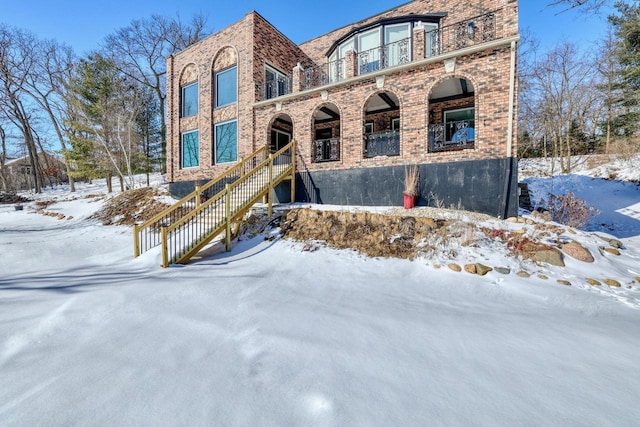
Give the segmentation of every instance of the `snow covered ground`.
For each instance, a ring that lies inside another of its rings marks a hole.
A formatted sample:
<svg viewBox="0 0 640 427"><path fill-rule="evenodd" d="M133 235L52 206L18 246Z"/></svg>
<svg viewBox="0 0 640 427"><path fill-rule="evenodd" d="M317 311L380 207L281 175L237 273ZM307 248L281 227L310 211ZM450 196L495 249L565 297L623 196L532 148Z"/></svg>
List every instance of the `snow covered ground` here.
<svg viewBox="0 0 640 427"><path fill-rule="evenodd" d="M87 217L101 206L101 200L82 198L83 194L105 193L99 182L79 185L78 197L61 188L38 197L60 200L46 209L67 216L62 220L0 205L0 425L7 426L533 426L633 426L640 425L640 284L636 279L640 274L640 219L622 212L640 203L640 186L624 182L593 179L586 174L547 178L527 178L536 199L551 190L571 190L601 210L601 216L570 237L596 253L604 235L622 240L621 256L599 255L593 265L567 258L567 267L535 266L492 252L489 247L470 248L457 263L469 261L513 267L509 276L493 271L483 277L445 268L450 259L371 259L353 252L322 248L314 252L302 251L302 244L260 237L236 243L229 254L214 245L198 263L161 269L157 250L132 259L132 231L127 227L103 226ZM583 282L585 277L616 279L622 287L591 286ZM529 269L529 279L516 275L517 268ZM573 286L558 285L557 279L570 280Z"/></svg>

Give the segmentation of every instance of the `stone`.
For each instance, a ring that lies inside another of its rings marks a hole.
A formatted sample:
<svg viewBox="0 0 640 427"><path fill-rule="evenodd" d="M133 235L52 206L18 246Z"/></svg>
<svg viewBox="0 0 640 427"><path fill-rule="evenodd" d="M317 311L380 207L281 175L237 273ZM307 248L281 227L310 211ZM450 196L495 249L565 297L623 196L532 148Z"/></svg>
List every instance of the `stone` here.
<svg viewBox="0 0 640 427"><path fill-rule="evenodd" d="M590 278L586 278L587 283L591 285L592 286L600 286L603 284L597 280Z"/></svg>
<svg viewBox="0 0 640 427"><path fill-rule="evenodd" d="M634 279L635 281L640 282L640 276L635 276Z"/></svg>
<svg viewBox="0 0 640 427"><path fill-rule="evenodd" d="M494 270L499 273L505 275L509 275L511 271L509 268L501 267L495 267Z"/></svg>
<svg viewBox="0 0 640 427"><path fill-rule="evenodd" d="M537 277L543 280L548 280L549 278L549 277L543 274L538 274Z"/></svg>
<svg viewBox="0 0 640 427"><path fill-rule="evenodd" d="M578 233L573 229L569 228L568 231L570 234L574 234L574 235Z"/></svg>
<svg viewBox="0 0 640 427"><path fill-rule="evenodd" d="M528 255L528 258L535 262L540 262L547 263L552 265L564 267L565 266L562 253L558 249L553 248L547 249L539 250Z"/></svg>
<svg viewBox="0 0 640 427"><path fill-rule="evenodd" d="M482 264L481 263L477 263L476 265L475 263L476 269L476 273L481 276L483 276L487 274L489 272L493 270L493 268Z"/></svg>
<svg viewBox="0 0 640 427"><path fill-rule="evenodd" d="M510 217L506 219L507 222L512 223L517 223L518 221L518 217Z"/></svg>
<svg viewBox="0 0 640 427"><path fill-rule="evenodd" d="M567 281L568 280L558 279L557 282L559 284L567 286L571 286L571 282Z"/></svg>
<svg viewBox="0 0 640 427"><path fill-rule="evenodd" d="M476 265L477 264L466 264L464 268L466 272L470 273L471 274L477 274Z"/></svg>
<svg viewBox="0 0 640 427"><path fill-rule="evenodd" d="M580 261L590 263L594 262L594 259L590 251L577 242L573 241L562 245L562 252Z"/></svg>
<svg viewBox="0 0 640 427"><path fill-rule="evenodd" d="M608 279L604 279L604 283L611 287L621 287L621 284L617 281L616 280L607 278Z"/></svg>
<svg viewBox="0 0 640 427"><path fill-rule="evenodd" d="M450 263L449 265L448 263L448 268L453 271L457 272L461 272L462 270L462 268L458 265L454 263Z"/></svg>
<svg viewBox="0 0 640 427"><path fill-rule="evenodd" d="M529 278L530 276L530 274L525 271L520 271L516 273L518 277Z"/></svg>
<svg viewBox="0 0 640 427"><path fill-rule="evenodd" d="M613 247L607 247L602 249L608 253L612 254L616 256L620 256L621 254L619 250Z"/></svg>
<svg viewBox="0 0 640 427"><path fill-rule="evenodd" d="M609 239L608 242L612 247L618 249L622 248L623 245L622 242L616 239Z"/></svg>
<svg viewBox="0 0 640 427"><path fill-rule="evenodd" d="M432 266L434 267L432 268L437 269L441 269L442 266L440 264L436 264Z"/></svg>

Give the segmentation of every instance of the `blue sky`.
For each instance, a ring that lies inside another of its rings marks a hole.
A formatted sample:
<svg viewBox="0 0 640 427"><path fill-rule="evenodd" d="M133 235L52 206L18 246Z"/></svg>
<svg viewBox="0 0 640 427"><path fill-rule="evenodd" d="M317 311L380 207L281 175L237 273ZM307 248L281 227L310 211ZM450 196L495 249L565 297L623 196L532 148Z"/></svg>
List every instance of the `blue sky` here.
<svg viewBox="0 0 640 427"><path fill-rule="evenodd" d="M107 1L75 0L0 0L0 23L29 30L43 38L51 38L69 44L81 55L99 46L105 36L119 28L126 26L134 19L147 17L153 14L172 16L179 14L182 19L187 19L197 12L201 12L207 16L210 29L215 32L240 19L249 11L256 10L293 41L299 43L353 22L404 3L406 0L325 0L320 3L294 0L216 2L199 0L111 0ZM606 20L604 15L598 16L570 12L558 14L558 9L545 8L546 0L521 0L520 5L520 28L530 28L532 32L541 42L543 47L551 47L559 41L574 41L586 47L591 42L600 38L606 32Z"/></svg>

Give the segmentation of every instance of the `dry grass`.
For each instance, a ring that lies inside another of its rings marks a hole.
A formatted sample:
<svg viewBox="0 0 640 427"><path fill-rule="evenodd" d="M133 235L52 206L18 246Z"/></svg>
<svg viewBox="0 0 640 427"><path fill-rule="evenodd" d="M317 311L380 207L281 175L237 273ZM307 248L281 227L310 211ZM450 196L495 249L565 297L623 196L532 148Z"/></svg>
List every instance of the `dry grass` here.
<svg viewBox="0 0 640 427"><path fill-rule="evenodd" d="M166 203L158 201L157 198L162 195L155 189L146 187L138 189L129 190L106 201L102 209L94 214L92 218L100 220L105 225L131 225L145 221L151 218L170 206Z"/></svg>

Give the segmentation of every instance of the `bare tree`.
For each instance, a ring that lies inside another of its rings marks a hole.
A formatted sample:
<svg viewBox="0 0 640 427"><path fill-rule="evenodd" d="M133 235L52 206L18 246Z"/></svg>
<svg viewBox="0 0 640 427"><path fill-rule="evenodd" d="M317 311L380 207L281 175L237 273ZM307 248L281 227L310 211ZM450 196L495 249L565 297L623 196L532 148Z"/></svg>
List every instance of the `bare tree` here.
<svg viewBox="0 0 640 427"><path fill-rule="evenodd" d="M597 12L601 10L601 8L608 4L612 4L612 0L553 0L548 3L548 6L553 7L559 7L561 12L565 12L571 9L577 8L581 8L583 12Z"/></svg>
<svg viewBox="0 0 640 427"><path fill-rule="evenodd" d="M161 167L164 172L166 165L166 129L165 107L166 91L164 75L166 74L166 58L175 53L200 40L208 34L206 30L206 19L203 15L197 14L187 24L178 17L171 19L163 16L153 15L149 18L132 21L129 26L120 29L106 37L103 50L127 77L153 90L158 100L159 115L161 130Z"/></svg>
<svg viewBox="0 0 640 427"><path fill-rule="evenodd" d="M527 92L528 106L531 116L545 144L550 143L554 157L559 159L562 173L570 173L572 165L571 155L575 155L581 142L579 135L588 135L595 136L601 109L599 103L601 98L597 90L597 73L588 58L580 56L575 45L566 42L533 62L528 77L528 85L523 88Z"/></svg>

